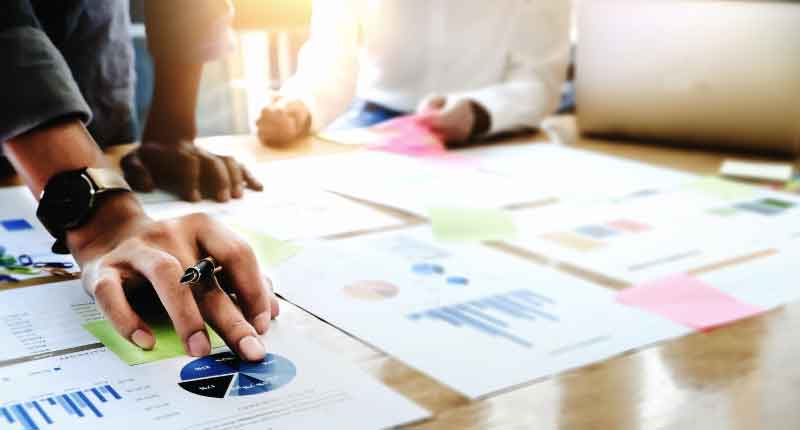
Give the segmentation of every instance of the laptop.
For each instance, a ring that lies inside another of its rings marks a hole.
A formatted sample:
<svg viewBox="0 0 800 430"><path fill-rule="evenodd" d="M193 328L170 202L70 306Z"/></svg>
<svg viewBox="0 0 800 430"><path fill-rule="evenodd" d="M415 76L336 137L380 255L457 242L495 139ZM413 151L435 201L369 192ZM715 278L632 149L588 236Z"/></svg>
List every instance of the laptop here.
<svg viewBox="0 0 800 430"><path fill-rule="evenodd" d="M760 152L797 154L800 149L800 2L763 1L613 0L581 0L578 6L578 46L576 62L577 111L579 127L587 135L666 141L676 144L756 150Z"/></svg>

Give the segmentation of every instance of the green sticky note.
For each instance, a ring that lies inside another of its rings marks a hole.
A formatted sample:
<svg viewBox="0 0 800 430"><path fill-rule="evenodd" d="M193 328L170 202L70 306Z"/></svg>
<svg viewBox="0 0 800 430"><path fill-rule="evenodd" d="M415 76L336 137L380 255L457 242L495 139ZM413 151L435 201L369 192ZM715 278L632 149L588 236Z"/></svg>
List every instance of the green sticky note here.
<svg viewBox="0 0 800 430"><path fill-rule="evenodd" d="M753 187L713 176L704 178L689 184L689 188L716 197L726 200L746 199L756 195L756 191Z"/></svg>
<svg viewBox="0 0 800 430"><path fill-rule="evenodd" d="M243 226L234 224L229 226L245 239L253 249L260 265L267 267L276 267L299 253L303 249L292 243L276 239L268 235L253 230Z"/></svg>
<svg viewBox="0 0 800 430"><path fill-rule="evenodd" d="M472 208L433 208L429 212L434 238L441 241L452 242L474 242L506 240L515 237L518 232L510 214L506 211L498 209Z"/></svg>
<svg viewBox="0 0 800 430"><path fill-rule="evenodd" d="M186 355L182 340L179 337L170 322L156 323L147 323L156 339L156 344L153 350L147 351L141 349L118 334L109 321L105 320L100 320L87 323L83 327L127 364L136 365ZM225 346L224 342L212 329L208 328L212 349Z"/></svg>

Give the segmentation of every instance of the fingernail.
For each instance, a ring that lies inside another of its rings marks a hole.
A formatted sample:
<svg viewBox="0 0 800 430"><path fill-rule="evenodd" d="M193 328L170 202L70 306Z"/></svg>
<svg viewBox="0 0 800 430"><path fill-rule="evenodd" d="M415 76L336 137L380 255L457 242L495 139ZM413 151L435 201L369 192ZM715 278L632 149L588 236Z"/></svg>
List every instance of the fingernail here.
<svg viewBox="0 0 800 430"><path fill-rule="evenodd" d="M256 361L263 360L266 354L266 350L260 340L253 336L247 336L239 341L239 350L245 360L252 361Z"/></svg>
<svg viewBox="0 0 800 430"><path fill-rule="evenodd" d="M254 318L253 323L255 328L260 335L266 333L269 328L271 317L271 312L263 312Z"/></svg>
<svg viewBox="0 0 800 430"><path fill-rule="evenodd" d="M196 357L201 357L205 356L209 354L211 348L209 339L207 335L204 331L198 331L190 336L187 341L188 349L190 355Z"/></svg>
<svg viewBox="0 0 800 430"><path fill-rule="evenodd" d="M142 329L137 329L131 336L132 342L140 348L144 350L152 350L154 346L155 342L153 335Z"/></svg>

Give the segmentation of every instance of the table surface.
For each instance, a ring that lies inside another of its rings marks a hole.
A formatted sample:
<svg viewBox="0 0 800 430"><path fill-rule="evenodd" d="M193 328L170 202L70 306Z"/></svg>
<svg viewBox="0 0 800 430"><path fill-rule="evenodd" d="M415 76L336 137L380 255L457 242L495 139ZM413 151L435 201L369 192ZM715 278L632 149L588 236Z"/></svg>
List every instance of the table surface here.
<svg viewBox="0 0 800 430"><path fill-rule="evenodd" d="M424 430L519 429L706 429L800 429L800 336L791 329L800 326L800 303L787 305L760 316L707 333L698 333L548 378L478 401L470 401L423 374L337 330L284 301L281 316L283 324L298 325L303 333L336 354L355 362L364 370L432 412L435 418L409 427ZM604 141L577 137L573 117L560 117L551 122L550 136L569 146L703 174L716 174L722 160L729 157L759 160L776 158L748 154L659 146L641 142ZM345 146L310 138L289 150L269 150L250 137L202 139L201 144L211 150L250 157L263 161L352 150ZM543 133L510 140L516 142L546 141L549 137ZM569 268L562 268L612 288L619 286ZM378 207L411 223L419 223L420 219ZM128 148L117 148L109 155L115 159ZM539 258L527 255L533 265L543 263ZM0 185L12 185L14 181L4 181ZM795 159L777 158L795 163Z"/></svg>

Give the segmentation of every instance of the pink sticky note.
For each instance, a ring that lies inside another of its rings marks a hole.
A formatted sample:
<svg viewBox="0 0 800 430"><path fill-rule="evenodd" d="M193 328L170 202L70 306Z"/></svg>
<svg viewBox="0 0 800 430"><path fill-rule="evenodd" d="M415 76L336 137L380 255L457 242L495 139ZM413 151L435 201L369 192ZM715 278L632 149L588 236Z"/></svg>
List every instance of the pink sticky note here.
<svg viewBox="0 0 800 430"><path fill-rule="evenodd" d="M622 290L616 297L617 302L633 307L639 308L662 316L671 320L699 330L708 330L735 321L763 313L764 309L742 302L693 277L686 274L677 274Z"/></svg>
<svg viewBox="0 0 800 430"><path fill-rule="evenodd" d="M372 128L373 131L386 136L380 143L370 146L369 149L395 153L416 157L438 156L447 152L440 136L432 131L416 116L404 116L378 125Z"/></svg>

